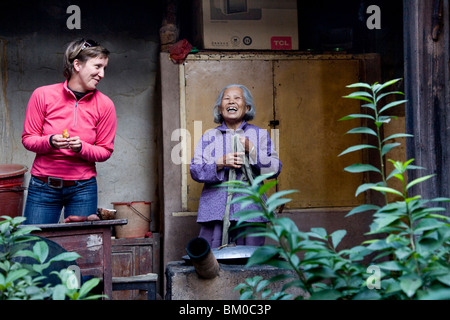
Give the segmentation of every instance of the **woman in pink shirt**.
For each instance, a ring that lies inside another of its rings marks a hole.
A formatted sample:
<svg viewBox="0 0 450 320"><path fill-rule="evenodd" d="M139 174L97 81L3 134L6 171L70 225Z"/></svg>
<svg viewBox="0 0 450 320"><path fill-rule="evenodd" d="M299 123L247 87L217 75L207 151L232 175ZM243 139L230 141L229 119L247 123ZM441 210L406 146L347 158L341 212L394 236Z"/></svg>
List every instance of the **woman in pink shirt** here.
<svg viewBox="0 0 450 320"><path fill-rule="evenodd" d="M32 169L24 215L28 224L58 223L63 207L65 216L88 216L96 213L97 203L96 162L106 161L112 155L117 123L114 104L109 98L96 89L99 81L103 79L108 62L109 51L94 41L82 39L74 41L68 45L64 58L64 75L67 79L65 82L41 87L34 91L28 103L22 137L22 143L26 149L36 153ZM70 137L62 136L65 129Z"/></svg>

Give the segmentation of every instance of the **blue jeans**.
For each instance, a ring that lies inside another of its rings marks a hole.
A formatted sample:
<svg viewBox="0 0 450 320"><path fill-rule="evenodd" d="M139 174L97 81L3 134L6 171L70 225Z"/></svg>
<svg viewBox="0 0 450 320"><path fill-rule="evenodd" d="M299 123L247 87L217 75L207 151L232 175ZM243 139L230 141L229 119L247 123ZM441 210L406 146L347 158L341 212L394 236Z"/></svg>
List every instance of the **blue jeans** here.
<svg viewBox="0 0 450 320"><path fill-rule="evenodd" d="M28 224L43 224L58 223L63 207L64 209L64 216L68 217L69 215L88 216L97 212L97 182L95 177L88 180L81 181L77 181L74 186L63 187L59 189L50 186L46 183L32 176L29 183L28 193L24 212L24 216L28 219L23 223Z"/></svg>

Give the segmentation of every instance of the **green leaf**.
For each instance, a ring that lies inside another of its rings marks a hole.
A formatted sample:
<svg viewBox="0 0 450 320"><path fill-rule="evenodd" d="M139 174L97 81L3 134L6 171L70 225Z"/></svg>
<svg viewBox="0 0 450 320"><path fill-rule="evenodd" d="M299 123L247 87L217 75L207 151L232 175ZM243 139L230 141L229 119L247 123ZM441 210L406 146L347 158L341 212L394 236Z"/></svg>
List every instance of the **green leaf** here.
<svg viewBox="0 0 450 320"><path fill-rule="evenodd" d="M320 227L314 227L316 228L311 228L309 234L315 237L317 237L321 239L326 239L327 235L327 233L325 229Z"/></svg>
<svg viewBox="0 0 450 320"><path fill-rule="evenodd" d="M421 287L423 283L421 278L414 274L410 274L406 276L402 276L400 279L400 286L404 293L410 298L414 296L417 290Z"/></svg>
<svg viewBox="0 0 450 320"><path fill-rule="evenodd" d="M416 184L424 181L431 178L432 177L436 175L434 174L430 174L432 175L429 175L422 177L416 179L407 184L406 188L407 190Z"/></svg>
<svg viewBox="0 0 450 320"><path fill-rule="evenodd" d="M450 202L450 198L444 197L436 197L438 198L434 198L429 201L438 202Z"/></svg>
<svg viewBox="0 0 450 320"><path fill-rule="evenodd" d="M401 143L388 143L390 144L385 144L382 148L382 150L381 155L383 156L389 152L391 150L396 147L401 145Z"/></svg>
<svg viewBox="0 0 450 320"><path fill-rule="evenodd" d="M429 292L425 295L419 298L422 300L450 300L450 289L448 288L440 288L442 289L437 289Z"/></svg>
<svg viewBox="0 0 450 320"><path fill-rule="evenodd" d="M79 294L78 299L82 299L83 298L94 288L99 284L100 280L99 278L92 278L85 282L81 287L79 291Z"/></svg>
<svg viewBox="0 0 450 320"><path fill-rule="evenodd" d="M377 104L371 103L366 103L368 104L363 104L362 103L361 108L369 108L373 110L374 111L376 111L377 110L376 105Z"/></svg>
<svg viewBox="0 0 450 320"><path fill-rule="evenodd" d="M0 291L3 291L5 288L6 283L6 279L4 275L1 272L0 274Z"/></svg>
<svg viewBox="0 0 450 320"><path fill-rule="evenodd" d="M347 134L363 134L368 134L372 135L377 136L377 134L374 130L367 127L357 127L359 128L355 128L348 131Z"/></svg>
<svg viewBox="0 0 450 320"><path fill-rule="evenodd" d="M13 257L29 257L35 259L37 262L38 260L38 256L33 252L29 250L20 250L13 254Z"/></svg>
<svg viewBox="0 0 450 320"><path fill-rule="evenodd" d="M24 235L28 235L30 233L34 231L38 231L41 230L41 229L37 227L25 226L21 226L21 227L14 231L14 236L16 237ZM39 239L36 237L30 237L30 241L32 239Z"/></svg>
<svg viewBox="0 0 450 320"><path fill-rule="evenodd" d="M251 287L255 287L259 281L261 281L263 279L262 276L256 276L252 278L248 278L244 281Z"/></svg>
<svg viewBox="0 0 450 320"><path fill-rule="evenodd" d="M247 288L247 285L245 283L241 283L237 285L233 290L234 291L236 291Z"/></svg>
<svg viewBox="0 0 450 320"><path fill-rule="evenodd" d="M449 287L450 287L450 273L448 273L437 277L438 282L439 281L445 285Z"/></svg>
<svg viewBox="0 0 450 320"><path fill-rule="evenodd" d="M261 280L256 286L255 291L258 292L259 292L265 289L266 286L270 284L270 281L268 280Z"/></svg>
<svg viewBox="0 0 450 320"><path fill-rule="evenodd" d="M379 116L377 120L376 122L375 120L375 124L376 124L378 128L381 127L382 124L386 123L386 124L390 122L392 119L393 118L397 118L393 116Z"/></svg>
<svg viewBox="0 0 450 320"><path fill-rule="evenodd" d="M282 290L283 291L284 291L292 287L296 287L301 288L303 289L305 286L303 282L301 280L297 279L298 280L293 280L288 282L283 285Z"/></svg>
<svg viewBox="0 0 450 320"><path fill-rule="evenodd" d="M394 261L388 261L378 264L377 265L382 269L390 271L402 271L403 269L403 268L398 262Z"/></svg>
<svg viewBox="0 0 450 320"><path fill-rule="evenodd" d="M257 198L259 197L247 196L243 196L241 197L237 197L233 198L230 202L230 204L234 204L239 203L241 208L242 209L246 208L248 205L252 205L256 203L260 203L260 200Z"/></svg>
<svg viewBox="0 0 450 320"><path fill-rule="evenodd" d="M266 245L258 248L254 251L252 255L248 260L247 265L254 265L263 264L277 255L278 255L279 252L277 248L273 246Z"/></svg>
<svg viewBox="0 0 450 320"><path fill-rule="evenodd" d="M252 186L255 187L255 186L259 186L264 180L269 179L272 175L273 177L273 173L266 173L268 174L263 174L258 176L254 178Z"/></svg>
<svg viewBox="0 0 450 320"><path fill-rule="evenodd" d="M389 136L389 137L386 138L382 141L383 143L390 140L398 138L410 137L414 137L415 136L411 134L399 133L398 134L394 134Z"/></svg>
<svg viewBox="0 0 450 320"><path fill-rule="evenodd" d="M17 269L19 270L14 270L8 273L6 277L5 282L6 284L11 283L25 276L29 273L29 271L25 269Z"/></svg>
<svg viewBox="0 0 450 320"><path fill-rule="evenodd" d="M394 79L386 82L384 84L380 84L376 89L373 90L376 92L378 92L383 89L398 82L399 81L403 79L399 78L398 79Z"/></svg>
<svg viewBox="0 0 450 320"><path fill-rule="evenodd" d="M273 199L269 202L271 203L266 203L268 212L272 212L278 207L291 201L293 200L291 199L283 198L281 199Z"/></svg>
<svg viewBox="0 0 450 320"><path fill-rule="evenodd" d="M401 247L396 250L395 251L395 255L398 259L403 260L410 256L412 252L412 250L408 247Z"/></svg>
<svg viewBox="0 0 450 320"><path fill-rule="evenodd" d="M287 261L279 259L270 259L272 260L268 260L265 264L278 268L283 269L290 270L294 269L293 268ZM247 264L248 266L248 263Z"/></svg>
<svg viewBox="0 0 450 320"><path fill-rule="evenodd" d="M37 256L38 262L43 263L45 262L48 256L49 252L49 248L46 242L44 241L37 241L33 247L33 253Z"/></svg>
<svg viewBox="0 0 450 320"><path fill-rule="evenodd" d="M436 229L437 229L445 225L446 224L438 220L431 218L424 218L426 219L421 219L414 228L414 232L415 234L419 234L425 231Z"/></svg>
<svg viewBox="0 0 450 320"><path fill-rule="evenodd" d="M323 290L316 292L315 292L311 295L310 300L336 300L342 296L342 295L339 291L332 289L326 289L328 290Z"/></svg>
<svg viewBox="0 0 450 320"><path fill-rule="evenodd" d="M61 261L74 261L82 256L75 252L64 252L54 257L50 260L50 262Z"/></svg>
<svg viewBox="0 0 450 320"><path fill-rule="evenodd" d="M348 88L356 88L361 87L366 88L371 90L372 89L371 85L370 85L366 83L355 83L345 86Z"/></svg>
<svg viewBox="0 0 450 320"><path fill-rule="evenodd" d="M363 91L356 91L358 92L354 92L346 96L343 97L345 98L356 99L366 101L370 103L374 103L372 95L370 93Z"/></svg>
<svg viewBox="0 0 450 320"><path fill-rule="evenodd" d="M356 197L361 193L371 189L371 187L380 185L378 184L380 183L367 183L360 185L357 189L355 193L355 197Z"/></svg>
<svg viewBox="0 0 450 320"><path fill-rule="evenodd" d="M362 144L360 145L356 145L348 148L338 155L339 156L341 156L348 153L360 150L367 149L377 149L376 147L371 145L366 144Z"/></svg>
<svg viewBox="0 0 450 320"><path fill-rule="evenodd" d="M252 298L253 292L251 290L247 290L243 292L242 292L240 296L240 300L247 300Z"/></svg>
<svg viewBox="0 0 450 320"><path fill-rule="evenodd" d="M248 182L244 181L236 180L228 180L230 181L225 181L220 184L216 185L213 186L216 188L226 188L230 187L241 188L248 188L249 186Z"/></svg>
<svg viewBox="0 0 450 320"><path fill-rule="evenodd" d="M285 231L292 233L298 232L298 228L297 226L292 219L286 217L283 217L276 219L274 223L275 224L282 228Z"/></svg>
<svg viewBox="0 0 450 320"><path fill-rule="evenodd" d="M401 196L402 198L403 196L404 195L400 192L392 188L379 186L374 186L370 188L372 189L381 192L385 192Z"/></svg>
<svg viewBox="0 0 450 320"><path fill-rule="evenodd" d="M337 230L330 235L332 240L333 247L336 248L339 244L343 238L346 234L348 232L345 230Z"/></svg>
<svg viewBox="0 0 450 320"><path fill-rule="evenodd" d="M352 114L345 116L339 119L338 121L349 120L354 119L365 118L369 119L374 120L376 119L372 116L365 114Z"/></svg>
<svg viewBox="0 0 450 320"><path fill-rule="evenodd" d="M45 262L47 263L39 264L33 264L32 266L33 270L41 274L42 274L43 271L49 267L50 263L51 262Z"/></svg>
<svg viewBox="0 0 450 320"><path fill-rule="evenodd" d="M378 210L379 208L379 207L375 205L365 204L352 209L346 216L347 217L357 213L365 212L374 210Z"/></svg>
<svg viewBox="0 0 450 320"><path fill-rule="evenodd" d="M400 95L404 95L404 93L400 91L392 91L390 92L384 93L377 96L376 101L377 102L378 102L385 97L389 95L397 94Z"/></svg>
<svg viewBox="0 0 450 320"><path fill-rule="evenodd" d="M53 291L52 298L54 300L65 300L66 296L66 288L64 285L60 284L55 286Z"/></svg>
<svg viewBox="0 0 450 320"><path fill-rule="evenodd" d="M243 222L247 221L253 219L253 218L262 217L264 216L264 212L257 210L243 210L233 214L233 217L237 218L241 218L238 220Z"/></svg>
<svg viewBox="0 0 450 320"><path fill-rule="evenodd" d="M266 183L262 186L259 188L258 193L261 195L265 193L271 188L275 186L278 182L277 180L273 180L271 181Z"/></svg>
<svg viewBox="0 0 450 320"><path fill-rule="evenodd" d="M251 196L259 195L252 190L248 188L230 188L227 190L222 190L225 192L229 191L230 192L234 193L245 194Z"/></svg>
<svg viewBox="0 0 450 320"><path fill-rule="evenodd" d="M401 219L401 216L395 215L385 215L385 216L375 219L374 221L379 229L388 226L394 222L395 222L400 219Z"/></svg>
<svg viewBox="0 0 450 320"><path fill-rule="evenodd" d="M381 295L376 291L378 290L361 289L353 298L353 300L379 300L381 299Z"/></svg>
<svg viewBox="0 0 450 320"><path fill-rule="evenodd" d="M379 112L380 114L385 111L393 107L397 106L401 104L403 104L408 101L406 100L402 100L398 101L395 101L388 104L383 107Z"/></svg>
<svg viewBox="0 0 450 320"><path fill-rule="evenodd" d="M377 168L372 165L368 164L353 164L353 165L346 167L344 170L351 173L358 173L367 172L371 171L381 173L381 171Z"/></svg>
<svg viewBox="0 0 450 320"><path fill-rule="evenodd" d="M266 200L266 205L268 206L274 201L283 196L296 192L299 192L296 190L283 190L285 191L280 191L273 194ZM289 198L288 200L290 200Z"/></svg>

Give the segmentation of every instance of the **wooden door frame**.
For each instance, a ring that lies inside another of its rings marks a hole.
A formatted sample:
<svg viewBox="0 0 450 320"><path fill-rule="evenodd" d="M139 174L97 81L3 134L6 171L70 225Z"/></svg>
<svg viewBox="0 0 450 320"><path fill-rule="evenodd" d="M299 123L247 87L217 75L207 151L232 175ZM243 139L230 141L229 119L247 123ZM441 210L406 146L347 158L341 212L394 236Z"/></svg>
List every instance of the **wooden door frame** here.
<svg viewBox="0 0 450 320"><path fill-rule="evenodd" d="M409 172L409 180L430 174L436 174L436 177L415 186L414 193L421 194L424 198L429 199L441 196L449 196L450 188L450 128L449 99L450 95L449 48L449 0L403 0L404 14L404 68L405 72L404 83L407 102L405 116L407 133L413 134L414 138L407 140L407 159L415 159L414 164L424 167L426 170L414 170ZM450 208L449 203L446 208Z"/></svg>

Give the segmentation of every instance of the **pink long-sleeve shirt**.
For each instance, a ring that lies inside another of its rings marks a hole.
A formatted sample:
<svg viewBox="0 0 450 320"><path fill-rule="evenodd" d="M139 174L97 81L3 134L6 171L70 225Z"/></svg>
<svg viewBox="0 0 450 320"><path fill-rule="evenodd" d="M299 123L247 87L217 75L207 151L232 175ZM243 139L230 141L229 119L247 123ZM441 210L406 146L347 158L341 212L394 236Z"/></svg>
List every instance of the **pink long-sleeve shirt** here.
<svg viewBox="0 0 450 320"><path fill-rule="evenodd" d="M61 178L65 180L85 180L96 176L96 162L103 162L110 158L113 151L117 122L114 104L108 97L97 90L90 92L78 101L73 93L68 87L67 82L40 87L33 92L27 107L22 138L23 145L27 150L37 153L30 174L43 177L51 176ZM50 143L50 136L62 133L64 129L68 129L70 136L79 136L82 142L82 149L77 153L69 149L54 149Z"/></svg>

